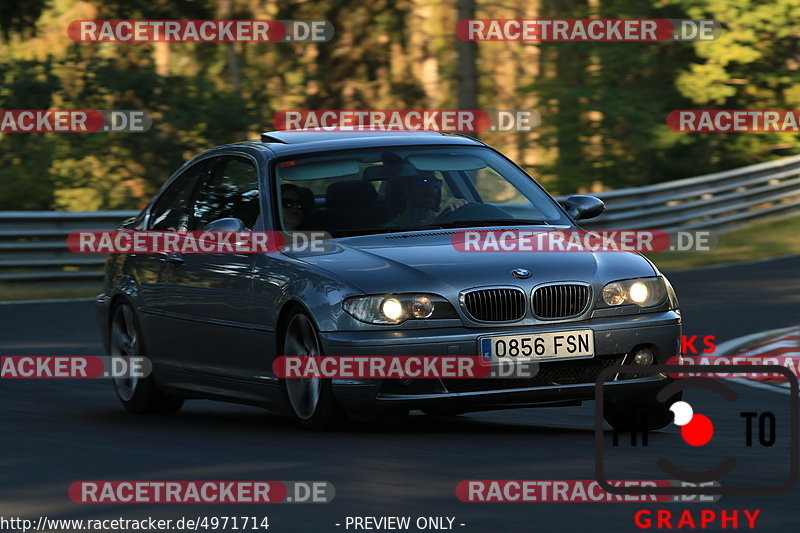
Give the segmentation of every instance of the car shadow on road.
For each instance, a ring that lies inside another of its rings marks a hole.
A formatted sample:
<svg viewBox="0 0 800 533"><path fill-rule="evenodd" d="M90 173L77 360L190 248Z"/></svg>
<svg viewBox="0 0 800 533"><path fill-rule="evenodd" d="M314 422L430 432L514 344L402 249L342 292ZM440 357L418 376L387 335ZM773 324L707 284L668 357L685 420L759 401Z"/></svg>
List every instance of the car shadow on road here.
<svg viewBox="0 0 800 533"><path fill-rule="evenodd" d="M551 412L540 418L536 414L543 409L518 409L513 411L474 413L450 416L436 416L413 413L407 416L397 416L359 421L347 421L340 428L324 431L312 430L304 427L290 416L285 414L254 408L204 402L203 406L191 406L174 415L133 415L116 408L97 410L76 415L83 423L98 424L109 429L124 431L154 431L160 434L181 433L219 434L223 432L230 437L258 434L274 434L316 437L390 435L446 435L450 434L471 435L481 434L558 436L571 435L585 437L594 434L594 421L583 413L579 420L573 420L568 412L554 416Z"/></svg>

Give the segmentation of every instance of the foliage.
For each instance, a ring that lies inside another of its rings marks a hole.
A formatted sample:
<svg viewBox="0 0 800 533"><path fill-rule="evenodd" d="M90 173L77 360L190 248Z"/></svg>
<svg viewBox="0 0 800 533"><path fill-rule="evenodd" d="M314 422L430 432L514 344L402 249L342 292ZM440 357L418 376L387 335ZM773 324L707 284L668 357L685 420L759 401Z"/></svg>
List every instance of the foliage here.
<svg viewBox="0 0 800 533"><path fill-rule="evenodd" d="M0 108L5 109L144 109L153 116L153 128L147 133L109 134L0 134L0 209L108 209L140 206L188 158L213 145L254 137L272 128L271 117L278 109L382 109L453 108L458 99L454 2L439 4L425 0L287 0L1 0L0 32L5 42L0 54ZM482 137L538 172L557 193L569 193L597 182L612 188L640 185L725 169L796 151L796 134L691 134L670 132L664 121L670 110L700 108L741 109L791 109L800 107L800 50L798 46L800 0L542 0L538 9L526 0L511 0L504 4L477 1L480 17L577 18L714 18L726 27L718 41L690 43L483 43L479 44L480 106L485 109L536 109L544 118L541 130L533 134L487 134ZM331 43L138 43L72 43L64 28L71 20L88 19L203 19L207 18L326 19L333 23L337 33Z"/></svg>

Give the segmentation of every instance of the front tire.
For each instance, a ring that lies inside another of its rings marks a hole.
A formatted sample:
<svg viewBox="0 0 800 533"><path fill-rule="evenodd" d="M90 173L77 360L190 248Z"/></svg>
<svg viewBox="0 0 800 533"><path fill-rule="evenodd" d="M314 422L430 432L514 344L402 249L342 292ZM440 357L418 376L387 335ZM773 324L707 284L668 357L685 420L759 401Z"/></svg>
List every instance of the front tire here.
<svg viewBox="0 0 800 533"><path fill-rule="evenodd" d="M178 411L184 403L184 399L163 393L156 384L153 373L144 378L136 377L114 377L113 382L117 396L125 408L130 412L136 414L169 414ZM127 358L135 356L145 356L144 344L139 324L132 307L126 303L121 303L113 308L109 337L111 356Z"/></svg>
<svg viewBox="0 0 800 533"><path fill-rule="evenodd" d="M296 419L303 425L312 429L333 429L342 425L348 419L334 396L330 380L317 378L292 378L281 380L281 387L285 400ZM283 347L280 355L288 356L319 357L323 355L317 330L309 316L298 309L288 318L283 335Z"/></svg>

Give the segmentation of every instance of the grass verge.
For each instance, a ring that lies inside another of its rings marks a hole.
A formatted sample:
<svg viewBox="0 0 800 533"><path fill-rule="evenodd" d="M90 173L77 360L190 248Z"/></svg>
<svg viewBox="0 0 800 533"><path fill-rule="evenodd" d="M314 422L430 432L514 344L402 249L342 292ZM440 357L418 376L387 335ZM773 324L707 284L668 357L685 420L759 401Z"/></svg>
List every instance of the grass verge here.
<svg viewBox="0 0 800 533"><path fill-rule="evenodd" d="M755 222L741 228L719 235L717 245L713 250L705 252L668 252L645 254L664 272L715 265L749 261L787 255L800 254L800 215L795 217Z"/></svg>
<svg viewBox="0 0 800 533"><path fill-rule="evenodd" d="M90 281L78 280L80 281L52 283L25 281L0 283L0 301L44 300L51 299L59 299L93 297L102 292L102 281Z"/></svg>

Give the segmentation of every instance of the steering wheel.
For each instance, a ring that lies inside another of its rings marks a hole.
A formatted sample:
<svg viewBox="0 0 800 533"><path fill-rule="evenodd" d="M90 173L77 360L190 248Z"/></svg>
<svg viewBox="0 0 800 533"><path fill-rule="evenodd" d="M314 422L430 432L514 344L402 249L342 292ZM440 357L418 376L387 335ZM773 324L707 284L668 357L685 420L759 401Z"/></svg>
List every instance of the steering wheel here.
<svg viewBox="0 0 800 533"><path fill-rule="evenodd" d="M433 221L433 223L450 222L452 216L475 203L473 202L468 202L460 206L455 209L445 211L439 214ZM453 218L453 220L457 220L457 218Z"/></svg>

